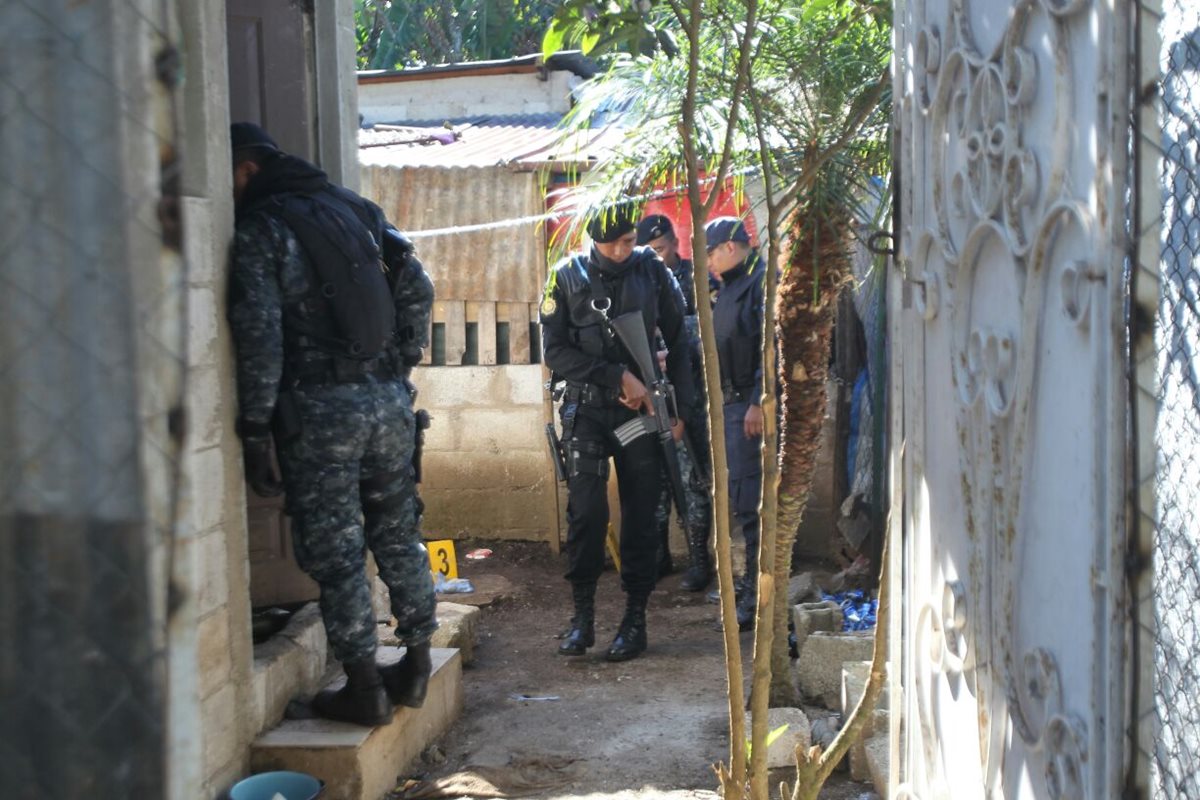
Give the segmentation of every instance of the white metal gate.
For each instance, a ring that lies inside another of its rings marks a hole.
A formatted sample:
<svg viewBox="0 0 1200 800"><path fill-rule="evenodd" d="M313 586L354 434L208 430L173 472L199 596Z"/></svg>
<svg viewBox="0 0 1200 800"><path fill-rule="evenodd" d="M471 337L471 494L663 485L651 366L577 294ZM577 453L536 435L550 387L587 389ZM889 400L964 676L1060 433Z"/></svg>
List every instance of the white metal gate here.
<svg viewBox="0 0 1200 800"><path fill-rule="evenodd" d="M1100 798L1116 796L1124 764L1124 503L1126 459L1124 265L1128 149L1128 24L1104 0L916 0L896 11L900 195L900 265L892 306L895 474L902 504L893 511L903 543L903 610L899 670L903 701L892 785L894 798Z"/></svg>

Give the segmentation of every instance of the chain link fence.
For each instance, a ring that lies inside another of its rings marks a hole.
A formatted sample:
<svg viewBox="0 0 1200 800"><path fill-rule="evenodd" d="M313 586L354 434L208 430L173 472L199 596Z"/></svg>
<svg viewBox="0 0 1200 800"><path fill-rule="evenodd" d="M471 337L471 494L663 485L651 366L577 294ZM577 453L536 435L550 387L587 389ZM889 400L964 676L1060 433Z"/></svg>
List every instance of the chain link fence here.
<svg viewBox="0 0 1200 800"><path fill-rule="evenodd" d="M1141 98L1146 107L1158 106L1157 124L1149 127L1144 121L1139 135L1141 191L1157 185L1161 196L1144 199L1144 205L1162 214L1150 216L1138 228L1144 265L1151 244L1157 245L1159 294L1155 324L1153 381L1143 380L1142 401L1157 401L1155 428L1140 435L1153 437L1154 459L1152 484L1146 482L1150 473L1138 475L1148 489L1152 485L1154 505L1152 559L1153 566L1152 615L1143 614L1142 635L1153 636L1152 664L1142 664L1142 679L1152 674L1153 710L1137 708L1139 716L1152 721L1152 734L1141 737L1141 757L1147 762L1152 798L1200 798L1200 207L1200 7L1192 0L1163 0L1158 10L1142 5L1143 25L1156 25L1159 33L1158 75L1143 75ZM1144 69L1151 68L1150 53L1143 53ZM1157 82L1157 92L1144 91Z"/></svg>
<svg viewBox="0 0 1200 800"><path fill-rule="evenodd" d="M0 642L0 798L157 798L166 796L166 648L171 550L182 443L181 409L185 358L185 274L179 244L174 97L180 64L170 31L172 0L0 0Z"/></svg>

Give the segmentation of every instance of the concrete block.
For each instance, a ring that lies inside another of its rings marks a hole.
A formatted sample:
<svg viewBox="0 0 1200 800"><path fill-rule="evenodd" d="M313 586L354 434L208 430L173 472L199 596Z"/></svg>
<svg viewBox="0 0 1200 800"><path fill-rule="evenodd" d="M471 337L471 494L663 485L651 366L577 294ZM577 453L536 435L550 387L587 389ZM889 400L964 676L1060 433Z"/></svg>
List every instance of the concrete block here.
<svg viewBox="0 0 1200 800"><path fill-rule="evenodd" d="M873 631L842 633L815 631L807 637L796 665L796 675L800 690L804 696L819 700L826 708L837 709L841 703L842 666L846 661L858 662L870 659L873 648Z"/></svg>
<svg viewBox="0 0 1200 800"><path fill-rule="evenodd" d="M793 621L798 651L802 656L805 643L810 634L817 631L830 632L841 632L843 621L842 609L834 601L822 601L813 603L801 603L793 606Z"/></svg>
<svg viewBox="0 0 1200 800"><path fill-rule="evenodd" d="M419 390L418 405L435 409L446 409L477 406L505 406L508 402L508 387L497 367L487 366L416 367L411 378Z"/></svg>
<svg viewBox="0 0 1200 800"><path fill-rule="evenodd" d="M225 519L228 500L226 485L225 457L221 447L214 446L201 450L192 450L185 453L183 464L185 479L185 490L183 496L184 508L182 512L184 536L198 536L221 527Z"/></svg>
<svg viewBox="0 0 1200 800"><path fill-rule="evenodd" d="M507 529L538 529L544 531L553 525L554 491L553 479L549 474L541 485L524 491L513 491L501 486L491 489L423 489L421 493L426 506L423 526L426 538L497 538L495 532Z"/></svg>
<svg viewBox="0 0 1200 800"><path fill-rule="evenodd" d="M203 699L209 697L215 691L230 681L232 666L228 614L225 609L219 609L200 620L197 631L197 661L199 697Z"/></svg>
<svg viewBox="0 0 1200 800"><path fill-rule="evenodd" d="M768 713L768 732L774 731L784 725L788 726L786 731L769 746L767 756L768 769L795 767L795 751L798 745L806 751L811 745L811 727L808 717L800 708L769 708ZM747 715L747 732L752 724L752 715Z"/></svg>
<svg viewBox="0 0 1200 800"><path fill-rule="evenodd" d="M191 447L197 449L213 446L220 444L223 431L223 416L226 409L225 399L222 395L219 371L216 366L205 366L190 369L188 373L187 412L187 432L188 442ZM234 416L231 408L230 419Z"/></svg>
<svg viewBox="0 0 1200 800"><path fill-rule="evenodd" d="M187 350L189 363L194 366L217 364L221 352L217 346L219 325L222 325L223 316L219 315L215 292L211 288L199 286L191 286L187 292L188 310L188 333Z"/></svg>
<svg viewBox="0 0 1200 800"><path fill-rule="evenodd" d="M228 683L201 703L201 714L203 738L204 775L213 775L232 762L239 756L240 738L236 686L232 683Z"/></svg>
<svg viewBox="0 0 1200 800"><path fill-rule="evenodd" d="M503 453L476 453L468 451L434 451L423 454L423 490L446 489L492 489L503 488L510 491L519 491L542 486L553 476L553 467L546 449L508 449ZM529 444L546 444L544 439Z"/></svg>
<svg viewBox="0 0 1200 800"><path fill-rule="evenodd" d="M545 392L544 384L547 379L543 366L539 364L530 365L511 365L498 368L507 381L509 390L508 395L508 402L513 405L532 406L542 409Z"/></svg>
<svg viewBox="0 0 1200 800"><path fill-rule="evenodd" d="M294 614L285 627L268 641L254 647L254 658L252 680L252 694L255 714L253 730L257 733L271 728L282 721L287 704L294 698L310 696L316 692L325 673L328 654L328 646L319 608L316 603L309 603Z"/></svg>
<svg viewBox="0 0 1200 800"><path fill-rule="evenodd" d="M256 772L282 769L303 771L325 781L326 796L340 800L380 800L394 788L397 776L409 770L428 744L446 732L462 710L461 658L456 650L434 649L433 653L434 671L425 703L421 709L398 709L392 722L386 726L370 728L318 719L288 720L258 738L251 749L251 767ZM381 661L401 657L401 651L394 650L382 655ZM340 678L331 685L336 687L345 681Z"/></svg>
<svg viewBox="0 0 1200 800"><path fill-rule="evenodd" d="M203 616L226 604L229 599L228 564L225 532L220 529L204 536L197 541L195 564L198 571L198 576L195 585L198 591L197 614Z"/></svg>
<svg viewBox="0 0 1200 800"><path fill-rule="evenodd" d="M869 679L871 662L866 660L861 662L848 662L843 664L841 696L839 708L844 717L849 715L857 704L865 691ZM884 676L884 683L876 705L877 709L888 709L887 670L885 663Z"/></svg>
<svg viewBox="0 0 1200 800"><path fill-rule="evenodd" d="M531 449L531 444L544 441L544 420L542 408L537 407L498 408L476 408L462 411L459 415L455 433L455 449L469 450L473 452L484 452L501 453L510 450Z"/></svg>
<svg viewBox="0 0 1200 800"><path fill-rule="evenodd" d="M819 580L815 572L808 571L791 576L789 580L788 595L789 605L795 606L802 603L818 602L820 598Z"/></svg>
<svg viewBox="0 0 1200 800"><path fill-rule="evenodd" d="M870 779L880 796L888 797L888 789L890 750L889 737L885 732L871 738L866 744L866 758L870 775Z"/></svg>
<svg viewBox="0 0 1200 800"><path fill-rule="evenodd" d="M849 765L851 778L857 781L865 782L872 780L867 752L867 745L877 736L883 735L886 740L888 728L888 712L883 710L876 710L868 720L857 740L851 744L849 752Z"/></svg>
<svg viewBox="0 0 1200 800"><path fill-rule="evenodd" d="M477 642L478 628L481 612L479 608L468 605L450 602L439 602L437 606L437 616L439 627L432 639L432 647L437 648L454 648L459 650L463 665L470 665L474 659L474 648Z"/></svg>

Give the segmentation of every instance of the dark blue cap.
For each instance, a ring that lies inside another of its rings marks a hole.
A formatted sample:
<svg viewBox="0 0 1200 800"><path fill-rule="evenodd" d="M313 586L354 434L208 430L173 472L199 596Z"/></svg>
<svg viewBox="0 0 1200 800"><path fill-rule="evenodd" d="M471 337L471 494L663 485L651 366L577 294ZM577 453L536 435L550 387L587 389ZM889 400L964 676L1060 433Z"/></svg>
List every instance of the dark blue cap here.
<svg viewBox="0 0 1200 800"><path fill-rule="evenodd" d="M644 218L637 224L637 245L644 245L663 236L674 235L674 229L670 218L661 214L654 214Z"/></svg>
<svg viewBox="0 0 1200 800"><path fill-rule="evenodd" d="M738 242L750 245L750 238L743 220L730 216L718 218L710 221L705 228L706 249L711 250L717 246L726 242Z"/></svg>
<svg viewBox="0 0 1200 800"><path fill-rule="evenodd" d="M247 122L237 122L230 125L231 149L234 152L245 149L252 148L275 151L279 151L279 147L263 128L253 123Z"/></svg>

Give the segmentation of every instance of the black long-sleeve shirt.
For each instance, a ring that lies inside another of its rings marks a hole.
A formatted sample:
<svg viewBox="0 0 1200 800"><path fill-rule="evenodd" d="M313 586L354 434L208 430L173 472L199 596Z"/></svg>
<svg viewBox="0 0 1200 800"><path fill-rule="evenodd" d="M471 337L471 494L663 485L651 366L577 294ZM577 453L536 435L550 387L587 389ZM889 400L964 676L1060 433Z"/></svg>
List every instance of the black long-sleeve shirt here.
<svg viewBox="0 0 1200 800"><path fill-rule="evenodd" d="M627 368L637 374L624 348L605 334L603 314L592 307L597 296L590 281L601 281L600 296L611 299L610 320L634 311L642 313L648 343L653 341L655 329L661 331L668 348L667 377L674 386L678 402L682 408L690 408L694 400L691 359L682 293L673 275L651 249L639 246L625 262L613 268L602 269L594 255L577 255L564 260L552 269L544 291L540 316L545 364L568 382L593 384L620 391L622 374Z"/></svg>

